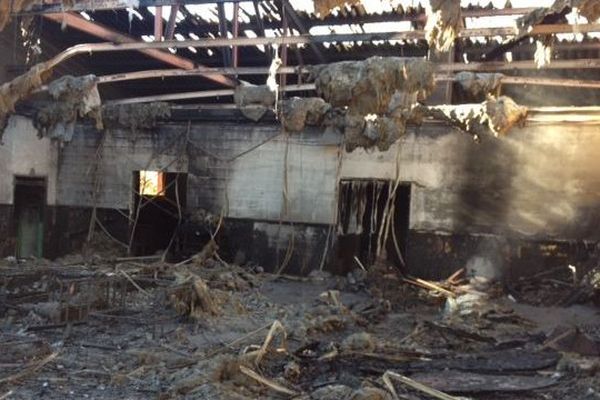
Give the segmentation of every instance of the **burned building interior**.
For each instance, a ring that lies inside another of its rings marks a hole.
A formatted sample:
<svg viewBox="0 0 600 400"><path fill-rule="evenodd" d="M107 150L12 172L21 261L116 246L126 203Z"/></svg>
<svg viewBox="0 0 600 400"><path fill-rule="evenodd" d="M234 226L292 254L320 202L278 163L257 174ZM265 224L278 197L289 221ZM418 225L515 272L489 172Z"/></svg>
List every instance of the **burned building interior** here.
<svg viewBox="0 0 600 400"><path fill-rule="evenodd" d="M0 0L0 399L143 399L506 400L600 399L600 0Z"/></svg>

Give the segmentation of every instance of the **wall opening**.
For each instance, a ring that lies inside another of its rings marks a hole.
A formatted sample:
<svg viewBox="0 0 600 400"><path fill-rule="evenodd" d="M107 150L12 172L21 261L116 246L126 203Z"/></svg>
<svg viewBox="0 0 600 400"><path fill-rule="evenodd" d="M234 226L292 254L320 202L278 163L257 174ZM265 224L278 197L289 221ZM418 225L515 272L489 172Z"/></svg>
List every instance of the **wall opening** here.
<svg viewBox="0 0 600 400"><path fill-rule="evenodd" d="M376 260L378 241L381 241L382 254L388 262L400 268L404 266L408 234L410 206L410 184L400 184L393 194L395 182L386 180L377 180L353 179L340 181L338 211L337 237L335 271L343 273L358 267L354 257L356 257L365 265L373 264ZM389 228L387 236L382 226L385 218L389 218ZM388 201L391 207L386 208Z"/></svg>
<svg viewBox="0 0 600 400"><path fill-rule="evenodd" d="M14 196L14 204L16 235L17 240L16 245L16 255L19 258L34 257L42 257L43 253L44 229L44 214L46 203L46 179L38 177L19 177L15 177Z"/></svg>
<svg viewBox="0 0 600 400"><path fill-rule="evenodd" d="M132 240L131 253L137 255L150 255L165 251L167 248L172 249L172 240L186 209L187 173L171 173L159 171L134 171L133 176L134 193L132 211L132 221L130 227Z"/></svg>

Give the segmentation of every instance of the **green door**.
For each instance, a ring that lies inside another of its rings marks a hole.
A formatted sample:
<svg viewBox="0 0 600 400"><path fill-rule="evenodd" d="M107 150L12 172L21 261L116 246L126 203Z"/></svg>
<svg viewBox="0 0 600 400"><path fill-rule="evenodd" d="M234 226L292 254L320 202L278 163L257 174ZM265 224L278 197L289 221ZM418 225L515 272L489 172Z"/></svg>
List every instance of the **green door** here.
<svg viewBox="0 0 600 400"><path fill-rule="evenodd" d="M35 257L41 257L42 255L43 230L42 213L42 207L32 205L28 205L19 209L17 217L18 230L17 245L17 257L22 258L34 256Z"/></svg>

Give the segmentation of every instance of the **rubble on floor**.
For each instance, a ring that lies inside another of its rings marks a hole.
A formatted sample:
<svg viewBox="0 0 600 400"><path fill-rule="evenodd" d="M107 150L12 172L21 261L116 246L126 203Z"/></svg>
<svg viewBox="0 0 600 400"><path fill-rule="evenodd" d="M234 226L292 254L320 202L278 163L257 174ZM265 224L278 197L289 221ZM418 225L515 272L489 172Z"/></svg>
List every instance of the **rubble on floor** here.
<svg viewBox="0 0 600 400"><path fill-rule="evenodd" d="M508 286L508 290L513 298L520 302L538 306L569 306L580 303L593 302L600 305L600 268L594 265L593 267L588 269L582 268L583 272L577 271L576 267L570 268L568 266L560 267L544 271L535 275L519 278Z"/></svg>
<svg viewBox="0 0 600 400"><path fill-rule="evenodd" d="M221 261L213 244L199 256L174 264L133 257L73 257L55 262L40 260L4 260L0 265L0 342L1 352L0 394L11 393L11 398L88 398L305 399L458 399L464 396L475 399L540 399L593 399L589 393L599 393L598 356L587 350L600 343L597 338L581 337L584 327L557 327L553 332L539 331L533 323L498 301L506 295L491 281L464 277L460 271L440 283L400 275L394 268L382 263L340 278L317 271L305 278L254 272ZM600 324L599 318L588 323Z"/></svg>
<svg viewBox="0 0 600 400"><path fill-rule="evenodd" d="M101 106L101 101L97 86L97 78L93 74L80 77L75 77L66 75L48 84L48 92L55 101L45 105L38 110L34 119L34 124L42 137L43 136L68 142L72 138L77 120L84 117L94 118L96 125L96 129L103 129Z"/></svg>
<svg viewBox="0 0 600 400"><path fill-rule="evenodd" d="M453 45L455 40L464 26L461 10L460 0L430 0L427 9L427 20L425 28L425 35L430 48L436 51L449 51Z"/></svg>

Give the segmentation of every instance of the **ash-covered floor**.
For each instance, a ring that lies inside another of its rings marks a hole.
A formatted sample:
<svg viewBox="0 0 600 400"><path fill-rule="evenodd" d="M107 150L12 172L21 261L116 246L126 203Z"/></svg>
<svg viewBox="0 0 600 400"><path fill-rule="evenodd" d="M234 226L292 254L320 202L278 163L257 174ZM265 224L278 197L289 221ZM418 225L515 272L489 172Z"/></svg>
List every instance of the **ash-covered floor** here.
<svg viewBox="0 0 600 400"><path fill-rule="evenodd" d="M515 303L515 297L545 299L532 294L533 283L514 286L509 297L502 284L458 275L442 282L406 281L393 269L379 264L341 277L317 271L305 278L267 274L259 267L239 267L220 261L217 257L195 258L185 265L92 255L68 257L56 262L30 260L16 264L15 259L1 262L0 399L168 399L459 399L600 399L600 312L591 305L553 306ZM546 293L553 290L541 284L538 289ZM417 286L432 285L440 291Z"/></svg>

